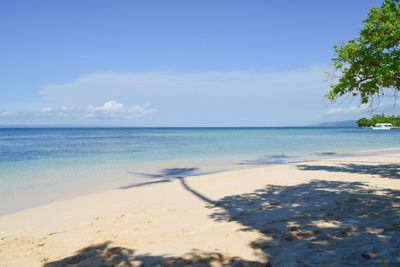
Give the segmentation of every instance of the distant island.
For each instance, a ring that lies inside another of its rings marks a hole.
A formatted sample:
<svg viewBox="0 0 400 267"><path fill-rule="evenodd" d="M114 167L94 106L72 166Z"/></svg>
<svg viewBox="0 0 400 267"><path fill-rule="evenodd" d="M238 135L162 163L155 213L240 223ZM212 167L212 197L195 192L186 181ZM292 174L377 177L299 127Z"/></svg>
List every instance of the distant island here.
<svg viewBox="0 0 400 267"><path fill-rule="evenodd" d="M371 117L373 118L368 119L364 117L356 121L358 127L360 128L364 128L374 126L378 123L390 123L395 127L400 127L400 116L390 115L386 116L385 114L380 114L382 115L375 115Z"/></svg>

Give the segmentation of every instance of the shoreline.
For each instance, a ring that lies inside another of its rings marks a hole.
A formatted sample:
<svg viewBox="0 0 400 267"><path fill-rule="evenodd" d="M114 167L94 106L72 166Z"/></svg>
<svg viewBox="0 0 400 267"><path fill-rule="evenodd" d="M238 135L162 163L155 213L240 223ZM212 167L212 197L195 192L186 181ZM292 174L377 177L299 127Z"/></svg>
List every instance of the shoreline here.
<svg viewBox="0 0 400 267"><path fill-rule="evenodd" d="M85 185L77 185L68 189L62 188L63 191L54 191L50 194L48 193L49 189L45 190L47 194L44 200L43 196L46 194L34 193L29 194L30 188L25 188L10 192L2 193L5 195L15 195L14 198L8 199L9 202L19 199L24 195L31 198L29 205L22 205L4 209L4 211L0 211L0 216L8 215L62 200L74 198L98 192L110 190L137 184L145 183L148 178L152 176L160 176L152 178L162 179L169 178L170 175L161 173L164 170L192 168L198 164L193 164L193 159L183 163L178 161L166 162L161 161L157 163L158 169L154 168L150 173L144 172L128 172L125 175L120 172L111 171L109 176L113 175L119 177L91 183ZM190 172L194 176L216 173L220 173L238 170L257 168L278 165L294 163L302 163L346 157L373 156L377 156L387 154L400 153L400 146L393 148L387 148L348 150L331 151L320 153L308 153L288 155L281 154L277 155L258 156L250 159L237 161L233 160L228 157L220 158L219 164L208 162L207 165L201 165ZM126 169L117 164L112 164L108 167L114 170L119 168ZM37 185L32 188L47 189L41 185ZM173 172L172 177L178 174Z"/></svg>
<svg viewBox="0 0 400 267"><path fill-rule="evenodd" d="M177 264L184 261L194 261L194 257L223 264L242 261L256 265L271 262L273 266L285 266L285 260L278 255L286 254L286 263L295 264L316 262L321 264L334 266L343 263L356 265L375 262L385 259L388 264L400 262L400 234L398 230L400 225L400 154L383 153L378 155L343 157L332 157L315 161L259 166L203 175L193 175L192 170L181 170L167 178L151 179L145 184L133 184L124 188L106 190L68 199L61 200L0 217L0 261L8 266L29 266L63 264L73 257L80 264L92 262L113 263L126 261L135 266L160 262L173 261ZM369 261L361 253L369 253ZM347 251L340 249L347 246Z"/></svg>

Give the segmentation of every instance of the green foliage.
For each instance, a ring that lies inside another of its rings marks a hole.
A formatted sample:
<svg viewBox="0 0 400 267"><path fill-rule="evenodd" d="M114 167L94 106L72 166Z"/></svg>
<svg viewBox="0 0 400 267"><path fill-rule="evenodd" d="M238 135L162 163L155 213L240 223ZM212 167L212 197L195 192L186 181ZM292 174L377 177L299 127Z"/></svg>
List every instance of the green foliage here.
<svg viewBox="0 0 400 267"><path fill-rule="evenodd" d="M358 127L370 127L371 125L371 123L369 119L365 118L360 118L362 119L357 120L357 123Z"/></svg>
<svg viewBox="0 0 400 267"><path fill-rule="evenodd" d="M383 95L383 88L393 88L396 92L400 91L400 53L399 49L400 39L400 8L399 4L400 0L385 0L380 8L375 7L371 8L367 19L363 21L364 26L360 33L358 38L349 41L347 44L335 45L336 56L333 61L337 71L340 72L338 83L331 86L331 91L325 96L332 101L341 96L349 94L353 96L359 96L362 103L367 103L371 101L373 97Z"/></svg>
<svg viewBox="0 0 400 267"><path fill-rule="evenodd" d="M371 119L363 118L357 120L357 123L358 127L367 127L374 126L378 123L390 123L394 126L400 127L400 116L397 116L397 117L393 115L391 116L386 116L383 114L379 115L374 115Z"/></svg>

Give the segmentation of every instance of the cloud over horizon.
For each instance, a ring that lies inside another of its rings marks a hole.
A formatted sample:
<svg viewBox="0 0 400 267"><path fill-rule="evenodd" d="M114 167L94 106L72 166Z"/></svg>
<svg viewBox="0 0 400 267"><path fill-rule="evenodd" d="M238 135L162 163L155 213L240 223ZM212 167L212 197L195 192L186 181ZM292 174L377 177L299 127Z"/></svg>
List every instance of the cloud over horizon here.
<svg viewBox="0 0 400 267"><path fill-rule="evenodd" d="M109 99L124 100L134 99L139 102L150 102L158 109L163 111L146 118L149 125L181 125L185 126L206 125L222 126L233 125L266 125L299 124L304 123L304 119L299 116L300 112L293 112L293 107L303 109L304 117L310 117L318 106L323 102L326 85L323 81L325 72L329 67L316 65L293 70L278 72L255 70L210 71L186 72L148 72L128 73L108 72L83 75L72 81L60 84L50 84L43 86L40 92L45 101L62 105L66 103L74 103L74 105L85 105L89 100L96 103L103 103Z"/></svg>
<svg viewBox="0 0 400 267"><path fill-rule="evenodd" d="M125 106L114 100L110 100L99 106L88 105L87 108L83 108L71 106L65 106L59 107L49 106L41 108L25 109L20 109L12 111L8 111L2 112L0 117L16 118L20 117L43 118L72 118L76 119L89 118L124 118L126 119L139 118L147 114L150 114L158 110L156 108L152 108L148 102L144 105Z"/></svg>
<svg viewBox="0 0 400 267"><path fill-rule="evenodd" d="M106 72L83 75L69 82L43 85L40 91L43 101L34 108L18 110L1 110L1 118L33 115L44 117L59 117L63 122L68 123L81 119L88 121L95 118L99 124L103 121L124 124L135 118L134 125L167 126L278 126L305 125L326 121L355 119L362 114L368 114L368 108L348 100L333 104L323 97L329 90L329 84L324 80L326 72L331 70L329 65L313 65L297 69L277 72L254 70L209 71L187 72L142 72L132 73ZM389 110L388 105L384 104L384 110ZM142 106L135 103L147 103Z"/></svg>

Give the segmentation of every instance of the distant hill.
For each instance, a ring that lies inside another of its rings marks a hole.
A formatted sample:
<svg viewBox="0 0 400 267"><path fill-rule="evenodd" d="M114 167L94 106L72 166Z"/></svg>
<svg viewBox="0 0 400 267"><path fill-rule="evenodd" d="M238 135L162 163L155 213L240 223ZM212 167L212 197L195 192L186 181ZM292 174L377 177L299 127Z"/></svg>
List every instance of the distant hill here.
<svg viewBox="0 0 400 267"><path fill-rule="evenodd" d="M318 127L356 127L356 121L354 120L348 120L346 121L339 121L325 122L311 125L309 126Z"/></svg>

